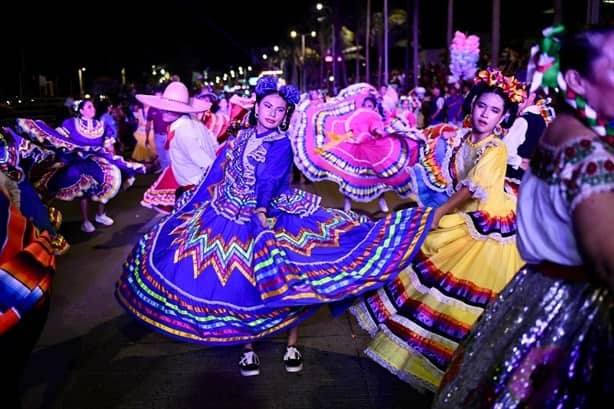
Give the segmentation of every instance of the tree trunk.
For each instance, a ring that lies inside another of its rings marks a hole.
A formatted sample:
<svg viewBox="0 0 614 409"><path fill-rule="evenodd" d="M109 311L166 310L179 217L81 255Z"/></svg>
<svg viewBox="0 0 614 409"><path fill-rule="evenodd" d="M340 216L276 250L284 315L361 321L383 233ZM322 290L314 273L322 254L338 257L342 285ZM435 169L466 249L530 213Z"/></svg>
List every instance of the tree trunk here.
<svg viewBox="0 0 614 409"><path fill-rule="evenodd" d="M445 48L448 48L451 42L452 38L453 27L454 7L454 0L448 0L448 7L447 22L446 41Z"/></svg>
<svg viewBox="0 0 614 409"><path fill-rule="evenodd" d="M383 62L383 37L381 32L378 38L378 65L377 80L377 84L378 88L381 87L382 83L383 73L382 74Z"/></svg>
<svg viewBox="0 0 614 409"><path fill-rule="evenodd" d="M365 58L366 62L365 77L366 82L371 83L370 62L370 48L371 26L371 0L367 0L366 19L365 44Z"/></svg>
<svg viewBox="0 0 614 409"><path fill-rule="evenodd" d="M341 32L341 28L342 28L341 24L335 24L336 34L336 38L340 41L336 41L337 47L337 54L340 58L341 78L338 84L340 84L340 88L346 87L348 83L347 74L347 66L344 53L343 54L344 46L342 39L343 39Z"/></svg>
<svg viewBox="0 0 614 409"><path fill-rule="evenodd" d="M413 49L413 59L414 87L418 87L419 83L420 66L419 63L419 46L418 42L419 22L419 0L413 0Z"/></svg>
<svg viewBox="0 0 614 409"><path fill-rule="evenodd" d="M356 28L354 37L356 50L355 53L355 74L354 83L360 82L360 60L359 58L361 53L359 51L359 41L358 30L360 26L360 19L357 17L356 24ZM362 2L357 2L357 8L360 7ZM356 16L360 16L360 14L358 11Z"/></svg>
<svg viewBox="0 0 614 409"><path fill-rule="evenodd" d="M384 47L384 77L383 83L387 86L389 82L389 27L388 4L388 0L384 0L383 20L384 26L384 31L383 35Z"/></svg>
<svg viewBox="0 0 614 409"><path fill-rule="evenodd" d="M318 89L324 87L326 88L324 80L325 76L325 67L326 63L325 58L327 54L326 43L324 37L324 30L322 27L320 30L320 34L318 38L319 43L320 47L320 68L318 82Z"/></svg>
<svg viewBox="0 0 614 409"><path fill-rule="evenodd" d="M337 65L336 36L335 23L332 23L331 30L332 42L331 46L332 58L332 64L331 68L333 80L332 83L332 94L336 96L337 90L337 84L338 80L337 71Z"/></svg>
<svg viewBox="0 0 614 409"><path fill-rule="evenodd" d="M409 23L409 17L411 14L411 0L407 0L407 9L406 7L408 19L406 27L406 31L407 43L405 50L405 62L404 71L405 77L403 82L402 87L403 92L407 92L409 87L410 67L410 43L409 39L411 38L411 27Z"/></svg>
<svg viewBox="0 0 614 409"><path fill-rule="evenodd" d="M562 22L562 0L554 0L554 5L553 3L554 11L554 24L561 24Z"/></svg>
<svg viewBox="0 0 614 409"><path fill-rule="evenodd" d="M587 24L596 24L599 22L600 8L600 4L601 0L588 0L587 7L587 18L586 20Z"/></svg>
<svg viewBox="0 0 614 409"><path fill-rule="evenodd" d="M492 0L492 33L491 56L491 62L492 66L497 67L498 63L500 44L500 22L501 0Z"/></svg>

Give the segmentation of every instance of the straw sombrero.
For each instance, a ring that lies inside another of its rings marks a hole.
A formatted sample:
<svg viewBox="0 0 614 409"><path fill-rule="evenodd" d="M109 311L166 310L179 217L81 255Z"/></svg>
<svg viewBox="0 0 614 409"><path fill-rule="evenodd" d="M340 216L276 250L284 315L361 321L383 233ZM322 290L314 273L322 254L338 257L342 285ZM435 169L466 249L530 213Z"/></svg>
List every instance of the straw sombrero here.
<svg viewBox="0 0 614 409"><path fill-rule="evenodd" d="M206 110L209 104L204 101L199 101L198 99L190 98L187 87L182 83L178 81L170 83L165 89L161 96L141 94L137 94L136 97L142 103L162 110L180 113L189 113L202 112Z"/></svg>

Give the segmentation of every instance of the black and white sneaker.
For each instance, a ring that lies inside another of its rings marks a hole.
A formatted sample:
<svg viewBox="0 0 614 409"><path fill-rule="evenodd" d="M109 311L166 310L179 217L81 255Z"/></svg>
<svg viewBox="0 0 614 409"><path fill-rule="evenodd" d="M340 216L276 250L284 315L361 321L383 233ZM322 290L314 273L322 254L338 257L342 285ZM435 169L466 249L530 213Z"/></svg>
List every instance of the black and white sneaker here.
<svg viewBox="0 0 614 409"><path fill-rule="evenodd" d="M285 353L283 359L286 371L291 373L300 372L303 368L303 360L302 355L296 346L292 345L288 345Z"/></svg>
<svg viewBox="0 0 614 409"><path fill-rule="evenodd" d="M242 352L240 357L239 364L240 371L242 376L254 376L260 374L260 361L258 356L253 350L247 349Z"/></svg>

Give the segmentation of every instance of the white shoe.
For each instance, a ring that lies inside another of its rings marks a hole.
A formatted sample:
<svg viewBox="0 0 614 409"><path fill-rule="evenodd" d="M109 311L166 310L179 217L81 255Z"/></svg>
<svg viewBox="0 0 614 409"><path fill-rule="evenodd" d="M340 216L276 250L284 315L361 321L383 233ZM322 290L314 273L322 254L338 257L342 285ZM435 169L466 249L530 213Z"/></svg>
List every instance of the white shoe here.
<svg viewBox="0 0 614 409"><path fill-rule="evenodd" d="M255 376L260 374L260 361L258 355L252 350L244 350L241 355L239 363L240 370L241 376Z"/></svg>
<svg viewBox="0 0 614 409"><path fill-rule="evenodd" d="M109 226L113 224L114 222L114 220L109 217L105 214L104 213L101 215L96 214L95 219L96 222L102 224L106 226Z"/></svg>
<svg viewBox="0 0 614 409"><path fill-rule="evenodd" d="M88 220L87 220L83 222L81 226L81 230L88 233L94 232L96 230L94 225Z"/></svg>
<svg viewBox="0 0 614 409"><path fill-rule="evenodd" d="M300 372L303 368L303 360L302 355L296 346L292 345L287 347L283 359L286 371L291 373Z"/></svg>

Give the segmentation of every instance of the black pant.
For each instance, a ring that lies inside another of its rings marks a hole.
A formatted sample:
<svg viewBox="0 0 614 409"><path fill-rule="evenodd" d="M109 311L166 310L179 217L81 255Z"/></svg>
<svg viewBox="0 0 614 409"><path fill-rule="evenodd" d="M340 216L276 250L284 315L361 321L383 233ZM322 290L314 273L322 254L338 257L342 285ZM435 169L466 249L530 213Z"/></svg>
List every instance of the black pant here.
<svg viewBox="0 0 614 409"><path fill-rule="evenodd" d="M16 409L21 407L19 389L21 378L29 357L37 342L47 320L49 309L49 300L47 299L42 307L31 312L22 319L16 326L0 337L0 407L7 409Z"/></svg>

